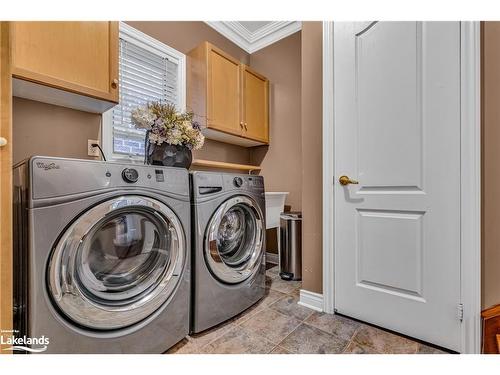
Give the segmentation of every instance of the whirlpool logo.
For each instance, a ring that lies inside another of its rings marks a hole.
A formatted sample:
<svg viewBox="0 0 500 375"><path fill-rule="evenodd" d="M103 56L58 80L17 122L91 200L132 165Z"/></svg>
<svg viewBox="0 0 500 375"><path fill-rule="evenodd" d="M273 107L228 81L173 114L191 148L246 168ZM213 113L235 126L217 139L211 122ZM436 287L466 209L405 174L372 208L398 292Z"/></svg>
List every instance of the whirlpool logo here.
<svg viewBox="0 0 500 375"><path fill-rule="evenodd" d="M14 334L18 332L14 330L1 330L0 341L0 346L6 346L1 350L5 351L9 350L17 352L21 352L40 353L46 351L50 342L49 338L44 335L37 337L29 337L25 335L21 337L15 337Z"/></svg>
<svg viewBox="0 0 500 375"><path fill-rule="evenodd" d="M41 169L47 170L56 169L60 169L60 166L55 163L48 163L40 162L36 162L36 166Z"/></svg>

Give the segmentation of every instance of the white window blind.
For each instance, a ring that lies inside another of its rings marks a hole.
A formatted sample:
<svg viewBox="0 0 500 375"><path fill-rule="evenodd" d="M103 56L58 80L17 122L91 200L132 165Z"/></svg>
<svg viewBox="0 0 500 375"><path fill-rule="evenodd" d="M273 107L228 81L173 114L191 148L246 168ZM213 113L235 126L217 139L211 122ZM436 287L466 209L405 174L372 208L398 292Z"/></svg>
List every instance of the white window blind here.
<svg viewBox="0 0 500 375"><path fill-rule="evenodd" d="M137 107L145 105L149 102L155 101L170 102L176 105L180 110L184 109L184 100L183 96L185 91L184 66L185 56L182 54L123 23L120 27L119 54L119 103L111 111L111 124L112 154L114 158L126 157L133 158L143 158L145 151L145 130L135 128L131 120L131 111Z"/></svg>

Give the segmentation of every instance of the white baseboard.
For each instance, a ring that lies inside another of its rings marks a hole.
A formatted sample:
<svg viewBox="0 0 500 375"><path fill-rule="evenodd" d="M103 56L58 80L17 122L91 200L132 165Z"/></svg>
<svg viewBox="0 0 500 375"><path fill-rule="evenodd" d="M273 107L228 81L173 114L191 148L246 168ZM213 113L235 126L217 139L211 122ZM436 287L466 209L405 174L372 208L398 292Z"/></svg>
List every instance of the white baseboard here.
<svg viewBox="0 0 500 375"><path fill-rule="evenodd" d="M323 296L324 295L313 292L302 289L300 291L300 299L298 303L298 304L311 309L322 312L323 310Z"/></svg>
<svg viewBox="0 0 500 375"><path fill-rule="evenodd" d="M267 252L266 253L266 262L267 262L275 264L279 264L279 258L278 254Z"/></svg>

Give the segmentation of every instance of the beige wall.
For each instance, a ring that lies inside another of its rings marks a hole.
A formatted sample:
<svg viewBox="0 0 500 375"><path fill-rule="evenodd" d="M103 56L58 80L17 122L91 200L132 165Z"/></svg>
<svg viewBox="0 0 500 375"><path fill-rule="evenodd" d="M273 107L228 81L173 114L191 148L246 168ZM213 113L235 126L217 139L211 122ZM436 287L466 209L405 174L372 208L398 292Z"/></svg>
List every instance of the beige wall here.
<svg viewBox="0 0 500 375"><path fill-rule="evenodd" d="M302 99L301 103L302 109L302 181L303 243L303 288L312 292L322 293L322 148L322 22L302 22Z"/></svg>
<svg viewBox="0 0 500 375"><path fill-rule="evenodd" d="M220 34L203 22L195 21L127 21L126 23L179 51L186 54L203 41L209 41L232 56L247 64L249 63L249 54Z"/></svg>
<svg viewBox="0 0 500 375"><path fill-rule="evenodd" d="M291 210L302 210L302 169L301 122L301 33L298 32L250 55L250 66L270 80L270 146L255 147L251 152L251 163L261 165L261 174L265 179L266 191L286 191L290 192L285 203L291 205Z"/></svg>
<svg viewBox="0 0 500 375"><path fill-rule="evenodd" d="M31 155L40 154L52 156L87 158L87 139L98 139L101 116L56 106L15 98L14 103L13 124L14 162L21 160ZM188 52L202 41L207 40L213 43L222 49L245 63L249 63L249 55L243 50L208 26L203 22L127 22L133 27L184 53ZM246 148L214 141L207 140L202 150L195 151L193 157L197 158L248 164L250 160L250 151Z"/></svg>
<svg viewBox="0 0 500 375"><path fill-rule="evenodd" d="M483 139L482 148L483 163L482 184L482 248L483 252L482 261L482 307L487 308L500 303L500 179L500 52L500 22L487 22L483 23L482 74L482 135Z"/></svg>
<svg viewBox="0 0 500 375"><path fill-rule="evenodd" d="M13 158L14 164L32 155L45 155L50 156L94 159L87 156L87 139L99 139L101 116L99 115L70 109L20 98L14 98L13 103Z"/></svg>

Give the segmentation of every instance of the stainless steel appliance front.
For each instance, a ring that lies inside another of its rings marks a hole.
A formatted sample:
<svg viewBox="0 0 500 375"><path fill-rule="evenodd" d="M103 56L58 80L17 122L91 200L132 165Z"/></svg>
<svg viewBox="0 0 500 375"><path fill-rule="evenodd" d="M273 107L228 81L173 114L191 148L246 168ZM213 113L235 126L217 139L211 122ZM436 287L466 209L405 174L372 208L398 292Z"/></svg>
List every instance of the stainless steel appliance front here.
<svg viewBox="0 0 500 375"><path fill-rule="evenodd" d="M253 176L211 172L192 172L193 236L193 277L192 288L193 298L191 332L200 332L233 317L259 301L265 294L265 217L264 184L262 176Z"/></svg>
<svg viewBox="0 0 500 375"><path fill-rule="evenodd" d="M50 337L47 353L162 353L188 334L190 297L190 204L188 172L182 169L44 157L34 157L14 167L14 176L16 233L15 238L15 302L16 306L15 327L21 335ZM122 173L133 169L134 181L126 180ZM161 172L163 179L155 178Z"/></svg>

